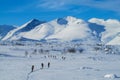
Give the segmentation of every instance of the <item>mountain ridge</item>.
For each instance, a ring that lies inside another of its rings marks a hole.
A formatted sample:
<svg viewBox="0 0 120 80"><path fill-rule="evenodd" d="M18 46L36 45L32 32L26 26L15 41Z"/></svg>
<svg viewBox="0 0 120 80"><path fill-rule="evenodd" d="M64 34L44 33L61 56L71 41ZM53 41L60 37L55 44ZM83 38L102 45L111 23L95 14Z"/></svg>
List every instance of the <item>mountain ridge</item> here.
<svg viewBox="0 0 120 80"><path fill-rule="evenodd" d="M120 31L120 22L117 20L113 19L103 20L105 19L92 18L87 21L85 21L81 19L75 17L69 16L67 16L67 17L55 19L48 22L42 21L40 21L36 19L31 20L23 25L7 32L9 33L3 38L2 37L2 41L6 41L6 40L10 41L15 40L20 40L24 39L29 40L36 40L40 41L44 39L45 40L51 40L53 39L65 41L72 41L79 40L83 42L86 41L86 42L90 42L94 43L101 42L107 44L107 42L110 42Z"/></svg>
<svg viewBox="0 0 120 80"><path fill-rule="evenodd" d="M7 35L7 33L11 30L15 29L17 27L10 25L0 25L0 40Z"/></svg>

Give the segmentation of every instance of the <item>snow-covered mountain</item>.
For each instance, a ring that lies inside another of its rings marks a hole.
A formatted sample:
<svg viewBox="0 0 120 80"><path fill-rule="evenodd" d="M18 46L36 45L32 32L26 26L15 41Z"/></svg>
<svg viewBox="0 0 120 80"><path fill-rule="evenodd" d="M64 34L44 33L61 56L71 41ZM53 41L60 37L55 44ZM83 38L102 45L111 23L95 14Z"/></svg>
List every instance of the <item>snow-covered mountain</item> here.
<svg viewBox="0 0 120 80"><path fill-rule="evenodd" d="M104 30L105 29L101 34L101 41L103 41L105 43L109 42L115 38L120 32L120 21L114 19L110 19L106 20L102 19L93 18L88 21L91 23L93 23L104 26Z"/></svg>
<svg viewBox="0 0 120 80"><path fill-rule="evenodd" d="M91 40L95 39L93 36L93 34L91 30L89 28L87 22L83 21L85 20L78 19L74 17L68 16L68 17L61 19L67 22L65 23L67 24L62 25L58 23L56 23L62 26L64 26L62 27L64 28L59 31L54 33L45 39L49 39L47 40L52 39L57 39L65 41L71 41L76 40L83 41L88 40L88 37L90 41Z"/></svg>
<svg viewBox="0 0 120 80"><path fill-rule="evenodd" d="M25 32L29 31L33 29L38 25L44 23L44 21L40 21L36 19L34 19L30 21L19 27L15 29L10 31L2 40L17 40L21 39L22 35L21 34Z"/></svg>
<svg viewBox="0 0 120 80"><path fill-rule="evenodd" d="M41 21L34 19L15 29L10 31L2 40L34 40L45 40L49 41L52 40L69 41L83 41L91 43L100 42L100 41L106 44L112 40L114 40L117 36L120 31L120 23L119 21L114 19L110 19L106 20L102 19L93 18L87 21L70 16L66 16L68 17L60 18L47 22Z"/></svg>
<svg viewBox="0 0 120 80"><path fill-rule="evenodd" d="M5 37L8 32L13 29L15 29L15 27L11 25L0 25L0 40L4 37Z"/></svg>
<svg viewBox="0 0 120 80"><path fill-rule="evenodd" d="M120 33L118 33L112 40L107 43L107 45L120 45Z"/></svg>
<svg viewBox="0 0 120 80"><path fill-rule="evenodd" d="M49 22L44 23L40 24L40 23L42 23L37 20L33 20L27 23L20 27L9 32L2 40L44 40L42 39L47 40L53 40L70 41L77 40L82 41L86 41L92 43L90 42L94 42L98 41L98 40L91 29L89 27L88 22L83 21L85 20L75 18L75 17L68 16L68 17L56 19ZM38 23L38 24L33 26L34 23Z"/></svg>
<svg viewBox="0 0 120 80"><path fill-rule="evenodd" d="M44 39L48 40L49 39L54 39L69 40L83 38L89 34L86 34L90 31L87 27L87 23L86 25L85 22L79 19L77 19L73 17L66 17L68 18L64 18L56 19L47 23L43 24L42 24L38 26L32 30L28 32L25 33L23 37L37 40ZM31 34L34 34L32 37Z"/></svg>

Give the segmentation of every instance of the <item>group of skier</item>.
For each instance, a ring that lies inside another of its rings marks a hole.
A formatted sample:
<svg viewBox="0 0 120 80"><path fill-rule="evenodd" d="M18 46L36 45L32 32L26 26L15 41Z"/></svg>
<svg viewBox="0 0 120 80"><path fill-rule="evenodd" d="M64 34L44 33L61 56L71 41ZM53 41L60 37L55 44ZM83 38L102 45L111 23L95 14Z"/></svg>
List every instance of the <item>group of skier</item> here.
<svg viewBox="0 0 120 80"><path fill-rule="evenodd" d="M35 67L36 66L32 65L31 70L31 72L33 72ZM41 69L45 68L44 67L44 63L41 63ZM47 66L49 69L50 65L50 62L48 62Z"/></svg>

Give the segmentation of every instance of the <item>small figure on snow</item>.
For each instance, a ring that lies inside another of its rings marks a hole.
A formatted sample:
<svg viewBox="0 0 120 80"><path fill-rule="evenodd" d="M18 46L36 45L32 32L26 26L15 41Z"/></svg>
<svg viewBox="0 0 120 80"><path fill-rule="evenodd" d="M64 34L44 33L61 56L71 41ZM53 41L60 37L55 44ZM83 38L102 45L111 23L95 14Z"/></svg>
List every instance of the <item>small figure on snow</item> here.
<svg viewBox="0 0 120 80"><path fill-rule="evenodd" d="M32 65L31 72L35 71L34 70L34 65Z"/></svg>
<svg viewBox="0 0 120 80"><path fill-rule="evenodd" d="M44 65L45 64L41 63L41 67L43 70L44 66Z"/></svg>
<svg viewBox="0 0 120 80"><path fill-rule="evenodd" d="M50 66L50 62L48 62L48 69Z"/></svg>
<svg viewBox="0 0 120 80"><path fill-rule="evenodd" d="M65 60L66 58L67 57L63 57L62 55L62 59Z"/></svg>

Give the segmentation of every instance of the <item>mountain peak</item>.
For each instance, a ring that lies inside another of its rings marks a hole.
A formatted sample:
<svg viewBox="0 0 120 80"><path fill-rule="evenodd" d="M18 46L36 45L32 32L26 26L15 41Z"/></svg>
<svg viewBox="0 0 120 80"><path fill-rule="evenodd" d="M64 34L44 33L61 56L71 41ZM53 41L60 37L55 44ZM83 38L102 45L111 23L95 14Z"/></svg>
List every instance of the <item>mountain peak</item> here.
<svg viewBox="0 0 120 80"><path fill-rule="evenodd" d="M23 25L15 29L14 29L7 34L2 40L6 40L11 39L12 41L12 35L14 39L19 39L20 35L21 36L20 34L24 32L27 32L32 30L33 29L37 26L43 23L45 23L45 21L40 21L36 19L33 19ZM19 37L18 37L18 36L19 36Z"/></svg>
<svg viewBox="0 0 120 80"><path fill-rule="evenodd" d="M0 40L7 35L7 34L10 30L15 29L15 27L11 25L0 25Z"/></svg>
<svg viewBox="0 0 120 80"><path fill-rule="evenodd" d="M66 19L71 21L72 20L76 20L78 18L71 16L67 16Z"/></svg>
<svg viewBox="0 0 120 80"><path fill-rule="evenodd" d="M67 16L65 19L67 20L69 24L84 24L87 23L83 20L72 16Z"/></svg>
<svg viewBox="0 0 120 80"><path fill-rule="evenodd" d="M29 22L22 26L24 27L20 30L22 31L25 32L23 31L27 31L31 30L37 26L43 23L45 23L45 21L40 21L36 19L33 19L29 21Z"/></svg>
<svg viewBox="0 0 120 80"><path fill-rule="evenodd" d="M37 19L33 19L31 20L29 21L31 22L40 21Z"/></svg>
<svg viewBox="0 0 120 80"><path fill-rule="evenodd" d="M29 21L28 24L31 23L41 23L39 24L44 23L45 23L45 21L41 21L37 19L33 19Z"/></svg>

